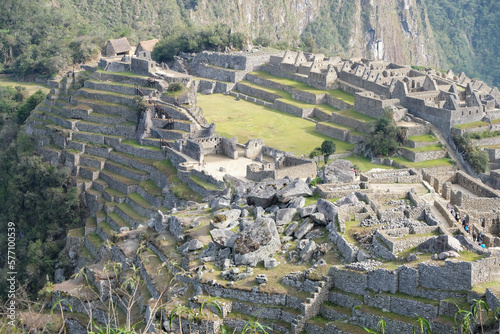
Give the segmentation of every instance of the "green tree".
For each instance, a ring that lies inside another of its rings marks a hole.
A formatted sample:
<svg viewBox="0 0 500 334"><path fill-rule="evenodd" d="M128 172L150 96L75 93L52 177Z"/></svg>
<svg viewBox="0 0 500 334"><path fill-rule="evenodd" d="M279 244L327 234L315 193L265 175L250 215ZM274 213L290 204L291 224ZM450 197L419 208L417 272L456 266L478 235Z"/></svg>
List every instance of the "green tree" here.
<svg viewBox="0 0 500 334"><path fill-rule="evenodd" d="M373 130L370 135L367 142L374 156L387 156L393 153L397 149L398 145L398 132L396 127L393 123L393 118L392 111L386 109L383 116L376 121L373 125Z"/></svg>
<svg viewBox="0 0 500 334"><path fill-rule="evenodd" d="M329 156L335 153L336 149L336 143L330 140L326 140L322 142L321 146L321 150L324 156L325 165L326 164L328 163Z"/></svg>
<svg viewBox="0 0 500 334"><path fill-rule="evenodd" d="M26 102L21 105L17 111L17 120L18 124L23 124L33 110L34 110L36 106L42 102L45 98L45 94L40 90L36 92L27 99Z"/></svg>

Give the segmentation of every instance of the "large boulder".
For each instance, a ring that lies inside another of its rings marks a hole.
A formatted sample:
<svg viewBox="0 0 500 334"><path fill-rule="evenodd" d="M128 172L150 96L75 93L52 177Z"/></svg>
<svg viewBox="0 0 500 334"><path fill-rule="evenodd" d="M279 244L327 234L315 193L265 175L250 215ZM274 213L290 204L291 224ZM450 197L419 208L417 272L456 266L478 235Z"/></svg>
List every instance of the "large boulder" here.
<svg viewBox="0 0 500 334"><path fill-rule="evenodd" d="M241 214L241 210L239 209L232 209L232 210L216 212L213 216L212 220L210 223L210 227L213 228L223 229L228 228L228 227L233 225L239 218Z"/></svg>
<svg viewBox="0 0 500 334"><path fill-rule="evenodd" d="M277 192L277 197L280 202L287 203L295 198L302 196L312 196L313 194L311 190L307 184L299 178L297 178L291 182L284 188Z"/></svg>
<svg viewBox="0 0 500 334"><path fill-rule="evenodd" d="M317 207L316 203L315 203L308 206L300 208L298 210L301 217L304 218L310 215L315 212Z"/></svg>
<svg viewBox="0 0 500 334"><path fill-rule="evenodd" d="M338 214L338 207L336 206L332 203L331 202L321 198L317 200L316 208L318 212L323 214L325 218L328 222L337 220L336 219Z"/></svg>
<svg viewBox="0 0 500 334"><path fill-rule="evenodd" d="M299 240L303 238L307 233L311 231L314 226L314 224L312 223L310 218L308 218L303 221L303 222L294 233L294 237Z"/></svg>
<svg viewBox="0 0 500 334"><path fill-rule="evenodd" d="M236 265L247 265L254 266L265 259L273 256L280 248L281 244L278 232L274 220L270 218L261 218L263 219L258 219L252 224L245 225L242 231L238 235L234 244L234 260Z"/></svg>
<svg viewBox="0 0 500 334"><path fill-rule="evenodd" d="M247 196L247 202L249 205L260 206L264 208L264 209L269 207L276 203L277 199L277 192L286 187L290 183L290 179L280 179L278 180L273 180L265 182L261 182L252 187L250 191Z"/></svg>
<svg viewBox="0 0 500 334"><path fill-rule="evenodd" d="M417 249L422 252L438 253L452 251L458 252L462 251L462 247L459 240L451 236L447 235L440 235L440 236L432 238L418 245Z"/></svg>
<svg viewBox="0 0 500 334"><path fill-rule="evenodd" d="M214 243L221 247L228 247L232 248L236 239L237 235L236 233L230 230L224 229L215 229L210 231L211 236Z"/></svg>
<svg viewBox="0 0 500 334"><path fill-rule="evenodd" d="M278 226L282 226L287 224L291 222L297 211L295 208L287 208L283 209L279 209L276 213L276 225Z"/></svg>
<svg viewBox="0 0 500 334"><path fill-rule="evenodd" d="M325 183L347 183L355 181L354 167L351 161L339 159L334 161L327 165L323 167L321 171L318 173L318 177Z"/></svg>
<svg viewBox="0 0 500 334"><path fill-rule="evenodd" d="M339 206L346 205L355 204L359 202L359 201L355 194L352 193L342 198L335 202L335 204Z"/></svg>
<svg viewBox="0 0 500 334"><path fill-rule="evenodd" d="M298 209L304 207L305 203L305 198L301 196L299 197L298 197L287 203L289 208L294 208Z"/></svg>

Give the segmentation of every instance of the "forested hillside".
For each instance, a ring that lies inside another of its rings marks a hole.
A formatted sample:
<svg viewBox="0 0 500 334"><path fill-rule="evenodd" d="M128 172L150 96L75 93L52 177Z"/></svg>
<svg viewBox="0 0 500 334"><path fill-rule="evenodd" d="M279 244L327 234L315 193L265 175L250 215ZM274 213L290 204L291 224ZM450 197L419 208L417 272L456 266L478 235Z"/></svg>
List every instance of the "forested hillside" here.
<svg viewBox="0 0 500 334"><path fill-rule="evenodd" d="M500 2L492 0L371 0L342 1L338 0L255 1L189 0L129 1L116 0L3 0L0 5L0 70L22 76L41 75L49 76L70 65L83 62L98 55L107 39L126 36L134 43L144 39L180 36L186 32L217 24L224 26L233 33L240 33L256 44L270 45L281 48L300 48L345 56L382 57L396 62L439 67L445 69L450 67L456 72L465 71L470 77L479 77L491 84L500 85L500 66L498 60L500 45L498 39ZM376 41L383 41L382 49Z"/></svg>

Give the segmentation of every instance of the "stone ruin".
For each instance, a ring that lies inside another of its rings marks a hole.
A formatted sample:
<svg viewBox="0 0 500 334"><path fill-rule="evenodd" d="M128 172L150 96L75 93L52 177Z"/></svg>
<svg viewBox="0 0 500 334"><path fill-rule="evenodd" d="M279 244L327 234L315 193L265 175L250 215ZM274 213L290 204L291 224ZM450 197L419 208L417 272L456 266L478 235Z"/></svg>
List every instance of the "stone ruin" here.
<svg viewBox="0 0 500 334"><path fill-rule="evenodd" d="M220 298L224 317L213 316L204 324L182 319L183 331L218 332L222 324L241 330L245 323L240 314L255 316L278 333L347 333L367 327L375 329L381 316L387 321L387 333L411 332L416 314L431 321L435 333L452 333L457 306L482 297L494 309L500 301L495 281L500 281L498 250L499 192L453 167L366 171L356 178L351 162L336 160L318 173L325 182L314 186L303 180L317 175L314 162L269 147L259 139L240 145L236 140L214 136L214 126L206 123L196 107L196 91L229 92L240 78L263 65L270 73L280 73L322 89L340 87L355 94L355 110L376 117L389 104L398 108L398 121L414 114L436 125L444 133L446 120L438 124L425 110L452 116L464 110L463 123L476 118L464 112L474 107L493 115L498 107L495 92L462 76L423 73L387 62L348 61L316 55L286 52L284 56L257 55L251 56L202 53L194 60L192 69L217 81L195 82L189 74L172 71L144 56L101 60L102 69L78 87L78 71L53 84L51 94L28 120L28 131L39 139L39 152L54 165L63 164L74 171L77 185L91 214L84 227L69 233L66 250L76 269L84 268L90 287L102 297L107 292L105 264L110 258L127 270L133 263L139 266L144 285L144 296L139 303L141 317L150 311L150 301L160 298L168 277L177 277L185 286L168 289L168 294L196 309L209 295ZM243 180L227 175L221 180L197 167L210 155L253 159ZM95 320L106 323L98 298L84 302L79 292L67 287L79 282L71 278L54 286L55 294L68 299L78 313L96 305ZM205 198L201 203L176 198L181 186L173 184L176 177ZM135 95L150 103L137 128L129 123L137 122ZM175 98L165 93L172 82L182 82L188 91ZM443 88L466 84L466 91L443 93ZM155 324L176 332L182 324L168 322ZM451 214L451 209L465 219L468 229ZM430 125L422 121L417 131L429 132ZM85 331L85 326L72 319L73 328ZM77 91L68 102L62 98L76 87ZM177 170L170 176L166 157ZM190 65L179 58L173 68ZM148 251L137 254L141 240ZM129 70L147 77L126 76ZM477 244L480 232L485 249ZM422 111L412 110L420 102ZM306 117L321 114L313 110Z"/></svg>

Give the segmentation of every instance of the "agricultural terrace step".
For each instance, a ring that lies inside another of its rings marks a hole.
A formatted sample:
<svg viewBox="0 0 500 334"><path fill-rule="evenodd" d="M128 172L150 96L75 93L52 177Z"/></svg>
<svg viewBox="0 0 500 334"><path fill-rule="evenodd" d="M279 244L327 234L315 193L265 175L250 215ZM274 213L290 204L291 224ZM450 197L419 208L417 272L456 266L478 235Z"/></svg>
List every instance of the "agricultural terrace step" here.
<svg viewBox="0 0 500 334"><path fill-rule="evenodd" d="M86 144L87 143L83 141L73 140L69 142L67 146L68 149L72 149L77 151L84 152ZM80 162L81 164L81 161Z"/></svg>
<svg viewBox="0 0 500 334"><path fill-rule="evenodd" d="M98 256L98 251L101 246L103 243L103 241L101 237L95 233L92 233L85 236L85 245L93 257L97 258Z"/></svg>
<svg viewBox="0 0 500 334"><path fill-rule="evenodd" d="M146 172L132 167L129 167L123 164L116 162L108 160L105 164L105 169L123 176L129 178L136 180L140 182L144 181L148 178L149 174L149 173Z"/></svg>
<svg viewBox="0 0 500 334"><path fill-rule="evenodd" d="M84 154L80 156L80 164L86 166L92 167L99 170L103 169L106 161L106 159L98 156L94 156L89 154ZM75 142L73 140L70 144L70 145Z"/></svg>
<svg viewBox="0 0 500 334"><path fill-rule="evenodd" d="M77 93L77 96L82 96L90 99L101 100L107 102L126 105L132 107L134 107L136 104L134 100L134 96L130 95L121 94L113 92L102 91L85 88L80 88Z"/></svg>
<svg viewBox="0 0 500 334"><path fill-rule="evenodd" d="M86 166L80 166L79 169L79 175L84 178L91 179L89 180L95 181L99 176L99 171L101 170L92 167Z"/></svg>
<svg viewBox="0 0 500 334"><path fill-rule="evenodd" d="M161 160L165 159L165 153L159 148L150 146L146 146L138 144L135 140L126 140L116 147L118 151L136 156L142 158L150 159L155 160Z"/></svg>
<svg viewBox="0 0 500 334"><path fill-rule="evenodd" d="M113 136L118 136L130 138L134 138L136 124L131 122L124 123L115 125L109 124L102 124L85 121L79 121L76 126L80 131L85 132L94 133Z"/></svg>
<svg viewBox="0 0 500 334"><path fill-rule="evenodd" d="M81 107L88 108L93 112L101 113L102 114L120 116L130 121L137 121L137 113L134 106L131 106L122 104L103 101L101 100L89 99L82 96L75 96L73 101L79 103ZM79 106L73 107L75 108Z"/></svg>
<svg viewBox="0 0 500 334"><path fill-rule="evenodd" d="M104 136L105 135L88 132L80 131L75 131L73 134L73 139L80 141L90 142L96 144L100 144L104 145Z"/></svg>
<svg viewBox="0 0 500 334"><path fill-rule="evenodd" d="M148 218L145 217L136 212L136 211L126 203L116 204L114 212L123 219L135 229L139 224L143 224L144 225L148 219Z"/></svg>
<svg viewBox="0 0 500 334"><path fill-rule="evenodd" d="M114 93L130 95L137 95L137 90L133 84L120 83L114 82L97 81L87 80L84 85L84 87L89 89L105 91ZM144 87L139 87L144 94L149 95L150 93L155 91L155 89Z"/></svg>
<svg viewBox="0 0 500 334"><path fill-rule="evenodd" d="M133 193L127 196L126 202L132 209L142 216L146 217L150 217L156 212L154 208L151 203L144 199L140 194L136 193Z"/></svg>
<svg viewBox="0 0 500 334"><path fill-rule="evenodd" d="M70 119L62 115L51 112L34 112L32 115L37 118L46 120L51 122L52 123L65 128L68 129L74 129L75 125L75 124L79 121L74 119Z"/></svg>
<svg viewBox="0 0 500 334"><path fill-rule="evenodd" d="M110 188L105 188L102 194L106 200L106 201L120 203L124 203L126 199L126 195L117 190Z"/></svg>
<svg viewBox="0 0 500 334"><path fill-rule="evenodd" d="M130 72L112 72L100 70L96 70L98 71L94 72L91 78L94 80L107 81L118 82L122 84L127 84L145 86L149 83L147 76L140 75Z"/></svg>
<svg viewBox="0 0 500 334"><path fill-rule="evenodd" d="M120 228L125 227L131 229L131 227L129 223L128 223L114 212L112 212L107 215L107 221L113 229L117 230L115 231L120 231Z"/></svg>
<svg viewBox="0 0 500 334"><path fill-rule="evenodd" d="M189 137L190 133L182 130L168 130L156 128L155 135L161 134L161 138L168 140L172 140L183 139Z"/></svg>
<svg viewBox="0 0 500 334"><path fill-rule="evenodd" d="M127 120L121 116L117 115L102 114L102 113L93 112L88 115L82 116L81 118L85 121L100 124L106 124L115 125L128 122L127 121Z"/></svg>
<svg viewBox="0 0 500 334"><path fill-rule="evenodd" d="M349 318L352 314L352 309L335 305L329 302L326 302L321 305L320 311L320 315L324 317L324 318L332 321L345 319Z"/></svg>
<svg viewBox="0 0 500 334"><path fill-rule="evenodd" d="M87 143L85 147L85 153L91 155L96 156L107 159L108 158L110 153L113 149L112 147L102 144L97 144Z"/></svg>
<svg viewBox="0 0 500 334"><path fill-rule="evenodd" d="M100 192L104 192L105 189L109 187L109 183L101 179L98 179L94 181L93 184L94 189L95 189Z"/></svg>
<svg viewBox="0 0 500 334"><path fill-rule="evenodd" d="M137 185L137 181L112 172L103 169L100 173L100 178L108 183L110 187L128 195L129 194L136 191Z"/></svg>
<svg viewBox="0 0 500 334"><path fill-rule="evenodd" d="M106 241L107 239L111 239L115 231L113 229L107 222L103 222L99 224L98 223L96 230L96 234L100 236L103 241Z"/></svg>
<svg viewBox="0 0 500 334"><path fill-rule="evenodd" d="M331 122L318 122L316 125L316 131L323 134L336 139L347 142L352 143L356 143L361 141L367 134L358 131L354 128L336 123L329 121Z"/></svg>

